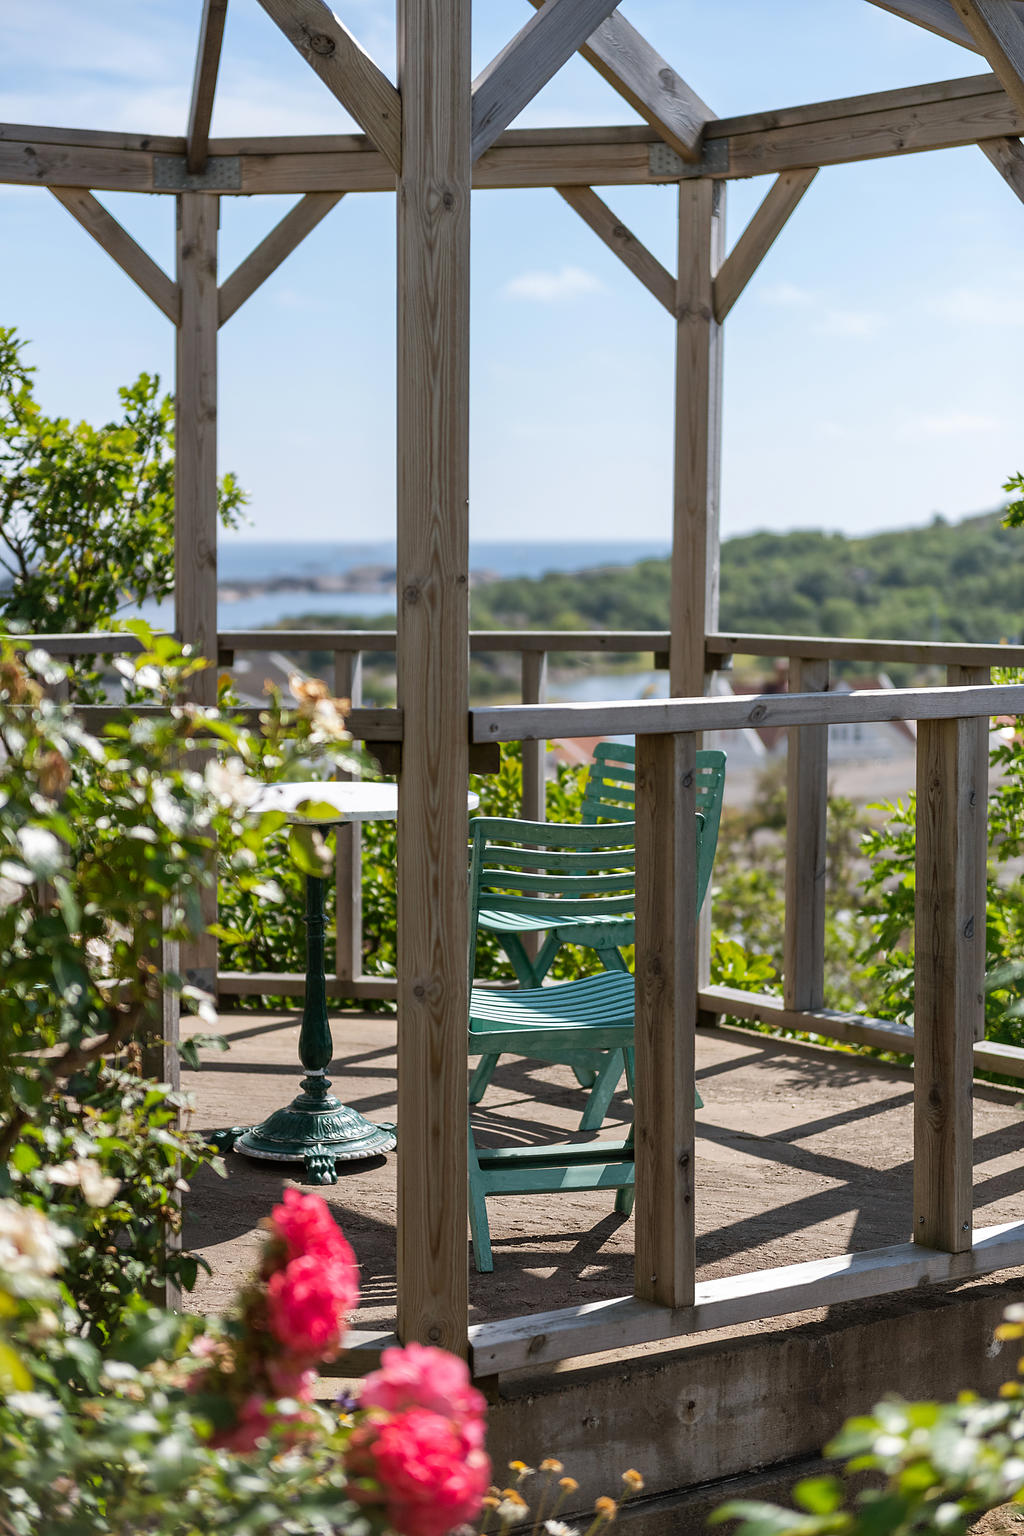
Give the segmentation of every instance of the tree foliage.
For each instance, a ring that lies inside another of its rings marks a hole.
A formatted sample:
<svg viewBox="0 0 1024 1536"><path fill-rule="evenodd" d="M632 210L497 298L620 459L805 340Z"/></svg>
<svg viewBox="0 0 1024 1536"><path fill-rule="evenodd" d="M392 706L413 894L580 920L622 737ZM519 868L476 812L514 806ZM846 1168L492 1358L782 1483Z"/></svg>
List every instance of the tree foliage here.
<svg viewBox="0 0 1024 1536"><path fill-rule="evenodd" d="M159 376L144 374L119 392L122 416L100 427L44 413L33 392L33 369L24 359L25 344L11 327L0 330L0 623L44 633L85 632L107 628L122 607L170 594L174 583L173 402L160 392ZM220 480L218 513L225 528L237 526L246 497L233 474Z"/></svg>

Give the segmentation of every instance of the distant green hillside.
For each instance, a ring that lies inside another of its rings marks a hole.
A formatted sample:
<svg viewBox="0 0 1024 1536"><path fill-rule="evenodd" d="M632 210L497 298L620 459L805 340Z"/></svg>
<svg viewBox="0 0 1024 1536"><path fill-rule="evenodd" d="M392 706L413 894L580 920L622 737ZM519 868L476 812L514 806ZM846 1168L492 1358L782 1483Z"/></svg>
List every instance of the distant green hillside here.
<svg viewBox="0 0 1024 1536"><path fill-rule="evenodd" d="M831 636L988 642L1019 641L1024 633L1024 528L1005 529L997 512L950 525L938 517L930 526L853 539L821 532L760 533L726 541L722 548L721 628L726 631L813 634ZM475 628L542 628L656 629L668 627L669 562L648 560L633 566L494 582L473 590L472 621Z"/></svg>

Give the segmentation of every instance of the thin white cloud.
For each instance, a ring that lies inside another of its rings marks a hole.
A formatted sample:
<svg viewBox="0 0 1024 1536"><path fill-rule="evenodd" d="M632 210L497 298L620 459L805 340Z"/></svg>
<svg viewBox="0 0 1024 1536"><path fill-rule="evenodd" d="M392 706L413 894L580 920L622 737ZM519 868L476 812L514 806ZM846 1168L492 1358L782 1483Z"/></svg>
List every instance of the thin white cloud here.
<svg viewBox="0 0 1024 1536"><path fill-rule="evenodd" d="M787 282L781 282L764 287L760 292L761 302L776 307L802 311L810 317L814 334L836 338L855 338L873 335L883 326L882 317L876 312L835 305L819 292Z"/></svg>
<svg viewBox="0 0 1024 1536"><path fill-rule="evenodd" d="M577 266L566 266L557 271L528 270L511 279L504 285L502 292L505 297L545 303L553 303L571 300L587 294L604 292L604 284L592 273Z"/></svg>

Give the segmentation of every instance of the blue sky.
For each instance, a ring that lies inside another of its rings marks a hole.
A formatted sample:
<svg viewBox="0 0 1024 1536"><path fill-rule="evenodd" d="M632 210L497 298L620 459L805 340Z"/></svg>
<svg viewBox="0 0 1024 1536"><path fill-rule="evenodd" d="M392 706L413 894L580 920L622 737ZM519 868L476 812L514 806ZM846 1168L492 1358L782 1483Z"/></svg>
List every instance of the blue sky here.
<svg viewBox="0 0 1024 1536"><path fill-rule="evenodd" d="M966 515L999 504L1001 481L1024 464L1024 208L977 148L823 169L726 324L723 534L812 526L862 532ZM471 513L474 538L669 538L671 502L673 334L670 318L553 191L515 191L474 195ZM221 332L220 459L252 492L248 538L384 540L394 529L394 211L390 195L348 196ZM981 72L980 58L858 0L625 0L621 10L721 116ZM45 408L98 421L113 414L117 388L145 369L172 380L173 329L44 189L0 188L0 319L28 337ZM185 124L201 0L1 0L0 119L11 122L177 133ZM213 127L214 134L348 131L347 116L253 0L231 0ZM520 118L517 126L636 121L627 105L580 59L572 60ZM667 265L674 265L674 189L609 189L601 195ZM225 276L296 199L223 199L221 261ZM101 193L103 202L168 270L173 270L173 200ZM339 13L385 70L394 76L393 0L336 0ZM526 0L475 0L474 68L479 70L531 13ZM769 183L762 179L729 185L728 238L734 241Z"/></svg>

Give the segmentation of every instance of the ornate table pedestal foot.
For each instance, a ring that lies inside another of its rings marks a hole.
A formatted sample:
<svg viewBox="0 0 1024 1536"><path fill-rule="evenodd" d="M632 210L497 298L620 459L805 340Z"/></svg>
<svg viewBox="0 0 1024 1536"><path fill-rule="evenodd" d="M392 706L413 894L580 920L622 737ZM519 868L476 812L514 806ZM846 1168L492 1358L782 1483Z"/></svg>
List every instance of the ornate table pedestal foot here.
<svg viewBox="0 0 1024 1536"><path fill-rule="evenodd" d="M214 1134L213 1139L221 1151L233 1150L253 1159L304 1163L305 1182L322 1186L337 1183L336 1162L367 1159L391 1150L396 1146L396 1127L390 1123L374 1124L330 1094L331 1083L326 1074L334 1052L327 1010L324 956L325 880L307 875L306 911L307 939L306 995L299 1044L299 1059L306 1072L300 1083L302 1091L286 1106L255 1127L236 1127ZM319 827L326 834L328 825Z"/></svg>

